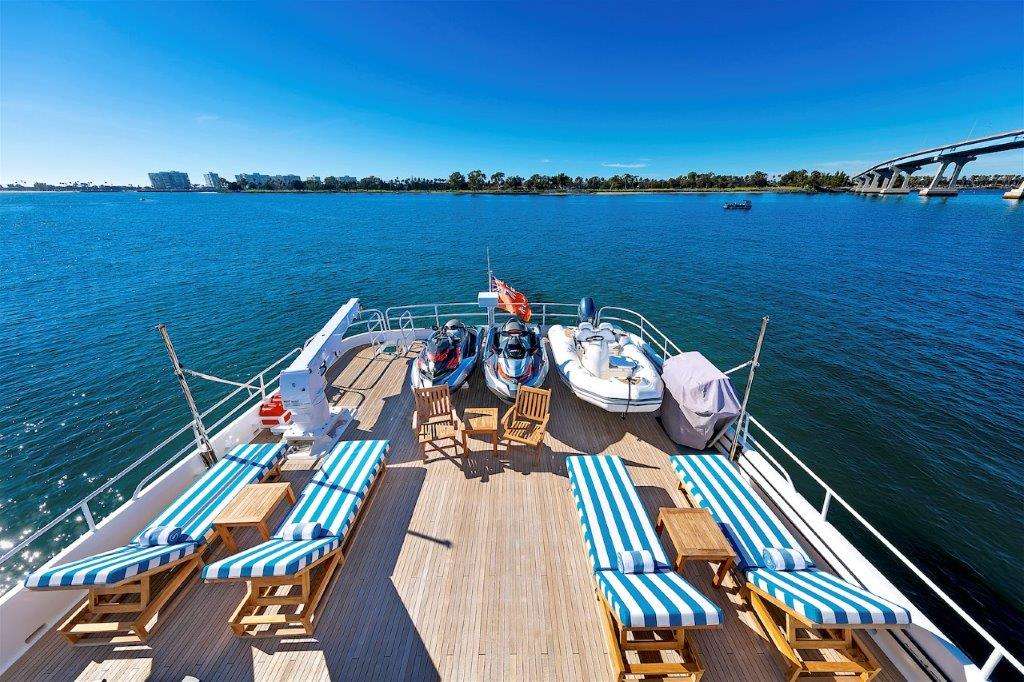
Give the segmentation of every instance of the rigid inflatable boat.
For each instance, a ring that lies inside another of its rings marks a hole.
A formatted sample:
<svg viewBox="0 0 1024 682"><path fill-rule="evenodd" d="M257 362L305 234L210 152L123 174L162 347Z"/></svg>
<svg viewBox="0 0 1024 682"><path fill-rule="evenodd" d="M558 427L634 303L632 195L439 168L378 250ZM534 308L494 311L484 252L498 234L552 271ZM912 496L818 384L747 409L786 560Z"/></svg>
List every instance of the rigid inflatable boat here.
<svg viewBox="0 0 1024 682"><path fill-rule="evenodd" d="M463 385L475 366L478 358L478 331L453 318L442 327L433 331L416 360L411 365L410 382L413 389L448 384L453 392Z"/></svg>
<svg viewBox="0 0 1024 682"><path fill-rule="evenodd" d="M488 326L483 346L483 366L486 386L505 402L514 402L520 385L538 387L543 385L548 369L548 362L538 325L526 324L514 318L501 325Z"/></svg>
<svg viewBox="0 0 1024 682"><path fill-rule="evenodd" d="M593 302L586 298L581 304L581 320L577 326L554 325L549 328L548 335L553 360L561 378L579 398L610 412L619 413L656 411L662 403L663 384L657 368L644 350L644 343L639 337L605 323L594 326Z"/></svg>

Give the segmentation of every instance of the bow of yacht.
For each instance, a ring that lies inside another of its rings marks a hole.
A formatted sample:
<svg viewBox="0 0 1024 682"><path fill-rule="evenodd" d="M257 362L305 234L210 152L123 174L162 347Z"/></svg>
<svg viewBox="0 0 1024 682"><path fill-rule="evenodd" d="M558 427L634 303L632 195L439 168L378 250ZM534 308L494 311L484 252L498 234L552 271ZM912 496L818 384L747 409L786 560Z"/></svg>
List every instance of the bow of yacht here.
<svg viewBox="0 0 1024 682"><path fill-rule="evenodd" d="M352 298L317 335L235 389L198 419L201 429L190 424L62 515L45 523L2 557L2 567L23 577L0 600L3 679L408 679L611 679L646 675L708 680L785 680L801 674L853 674L861 679L986 680L997 668L1022 670L1018 661L748 412L701 454L730 469L731 492L751 491L745 507L776 519L789 547L799 547L817 570L880 600L881 619L856 621L859 607L818 623L780 590L757 582L744 533L736 504L712 501L717 481L700 482L681 458L690 453L671 440L655 412L634 410L622 415L580 399L565 382L549 377L550 416L539 452L468 438L467 452L423 457L410 421L416 404L409 378L422 343L451 316L473 325L495 322L495 311L470 303L413 305L371 310ZM119 631L93 647L73 646L69 639L106 632L104 611L78 621L70 638L67 615L97 599L81 580L69 579L62 590L27 589L24 578L135 542L148 525L245 444L271 444L244 483L276 479L300 497L296 503L275 499L262 523L271 530L314 517L297 514L338 491L352 496L352 515L337 529L338 541L304 564L261 573L247 563L241 580L210 580L206 568L232 558L228 547L256 553L269 540L264 528L248 528L196 550L195 568L148 617L160 625L127 635ZM659 523L651 547L663 547L668 565L647 571L699 594L712 618L675 622L651 594L635 592L635 604L618 602L601 561L600 532L621 541L598 520L635 513L630 523L648 533L665 509L704 508L729 534L738 562L731 567L697 558L679 566L680 550ZM683 351L640 313L607 306L594 319L624 330L659 363ZM845 507L890 553L886 564L900 567L901 575L887 575L829 521L830 507ZM384 442L361 482L334 477L339 443ZM619 477L603 512L585 501L604 490L583 480L586 455L613 455ZM508 409L477 370L451 398L457 416L472 408ZM30 560L34 547L81 515L85 530L46 562ZM533 320L544 334L553 325L573 325L576 304L538 303ZM985 643L975 664L929 616L941 622L958 622ZM89 504L100 493L125 486L133 470L140 479L117 509L97 520ZM291 575L304 603L286 595L246 621L239 611L255 599L292 586ZM296 604L311 606L316 617L281 635L279 613ZM265 406L277 391L282 396L277 423ZM808 481L825 502L814 506L805 495ZM916 584L917 602L897 586ZM841 653L857 642L852 663Z"/></svg>

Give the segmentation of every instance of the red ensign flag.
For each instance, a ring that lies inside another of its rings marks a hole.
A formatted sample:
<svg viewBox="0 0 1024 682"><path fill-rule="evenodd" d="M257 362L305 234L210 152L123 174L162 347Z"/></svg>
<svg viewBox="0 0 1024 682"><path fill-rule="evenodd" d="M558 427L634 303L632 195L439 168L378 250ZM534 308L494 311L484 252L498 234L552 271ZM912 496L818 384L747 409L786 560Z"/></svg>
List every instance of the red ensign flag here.
<svg viewBox="0 0 1024 682"><path fill-rule="evenodd" d="M495 290L499 295L499 308L503 309L515 315L524 322L530 322L532 315L532 311L529 303L524 294L516 290L497 278L492 277Z"/></svg>

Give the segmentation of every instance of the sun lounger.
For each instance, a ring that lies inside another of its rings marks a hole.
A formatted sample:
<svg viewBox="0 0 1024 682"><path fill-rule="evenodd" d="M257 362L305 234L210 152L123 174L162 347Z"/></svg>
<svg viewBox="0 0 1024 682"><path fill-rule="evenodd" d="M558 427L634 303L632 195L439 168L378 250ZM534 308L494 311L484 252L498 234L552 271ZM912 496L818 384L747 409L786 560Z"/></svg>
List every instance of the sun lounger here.
<svg viewBox="0 0 1024 682"><path fill-rule="evenodd" d="M326 456L272 539L205 567L201 577L206 581L247 581L247 594L228 622L237 635L271 635L312 634L318 605L332 585L336 569L344 559L355 533L355 528L385 470L388 441L342 441ZM288 528L318 528L320 536L303 539L289 539ZM271 609L284 606L294 607L294 613L282 608ZM287 629L294 624L301 625L301 630Z"/></svg>
<svg viewBox="0 0 1024 682"><path fill-rule="evenodd" d="M694 453L669 457L681 481L680 487L694 503L709 510L734 545L739 556L738 568L745 573L751 605L776 646L789 663L789 678L826 673L854 673L867 680L879 672L879 666L854 633L853 629L903 627L911 623L908 610L831 574L813 567L797 570L775 570L764 557L767 548L784 548L803 553L800 544L741 475L737 467L724 455ZM830 662L806 660L799 652L806 649L835 650L847 660ZM776 607L784 616L785 624L781 628L768 606ZM800 636L799 630L807 630L807 636Z"/></svg>
<svg viewBox="0 0 1024 682"><path fill-rule="evenodd" d="M25 581L26 588L37 590L58 589L88 589L88 595L57 629L69 642L78 644L108 643L113 636L119 641L145 640L160 622L153 620L194 571L202 565L204 553L214 536L213 520L243 486L270 477L277 472L285 449L284 444L251 444L238 446L221 459L123 547L63 564L44 567L30 574ZM145 538L152 529L175 529L179 536L174 544L148 544ZM117 620L105 620L109 614L118 614Z"/></svg>
<svg viewBox="0 0 1024 682"><path fill-rule="evenodd" d="M591 562L610 652L617 677L621 680L628 676L689 676L696 682L703 671L697 647L686 635L686 629L717 627L722 623L722 610L674 572L626 469L619 457L605 455L567 457L566 462L571 487L579 514L584 543ZM627 573L619 571L621 552L649 552L653 562L653 572ZM675 651L681 662L631 662L628 651L664 652Z"/></svg>

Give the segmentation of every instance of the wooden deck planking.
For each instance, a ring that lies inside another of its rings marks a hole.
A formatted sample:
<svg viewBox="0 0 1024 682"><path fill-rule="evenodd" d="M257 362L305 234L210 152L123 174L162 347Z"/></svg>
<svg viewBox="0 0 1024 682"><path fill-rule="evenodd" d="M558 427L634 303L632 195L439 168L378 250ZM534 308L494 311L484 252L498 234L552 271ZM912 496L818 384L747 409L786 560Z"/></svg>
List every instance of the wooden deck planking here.
<svg viewBox="0 0 1024 682"><path fill-rule="evenodd" d="M389 469L329 597L325 601L315 636L293 640L240 640L230 633L226 621L245 590L240 584L193 585L170 618L145 646L73 648L51 631L3 676L3 680L54 679L180 679L188 674L203 680L351 679L586 680L611 678L592 581L563 464L566 454L609 452L623 456L653 522L660 506L688 506L664 455L675 448L650 415L614 416L579 401L552 376L552 419L539 466L528 448L501 449L500 463L492 458L487 441L469 441L473 455L463 472L457 460L420 460L410 427L412 401L407 386L408 358L376 358L365 348L350 353L332 375L335 402L360 408L358 416L343 438L388 438L392 444ZM708 565L690 563L684 577L726 610L726 623L721 629L694 633L707 669L704 680L782 680L781 662L750 614L741 608L730 577L725 584L734 592L713 589ZM479 373L471 378L472 386L455 394L455 406L503 406L484 388ZM299 493L310 472L288 471L285 476ZM885 669L878 680L901 679L873 646ZM257 541L255 531L239 533L244 547Z"/></svg>

